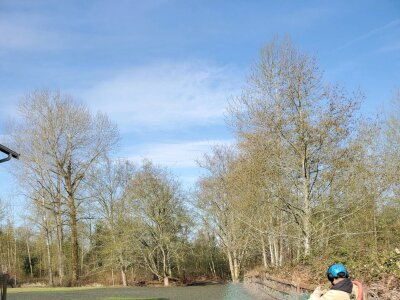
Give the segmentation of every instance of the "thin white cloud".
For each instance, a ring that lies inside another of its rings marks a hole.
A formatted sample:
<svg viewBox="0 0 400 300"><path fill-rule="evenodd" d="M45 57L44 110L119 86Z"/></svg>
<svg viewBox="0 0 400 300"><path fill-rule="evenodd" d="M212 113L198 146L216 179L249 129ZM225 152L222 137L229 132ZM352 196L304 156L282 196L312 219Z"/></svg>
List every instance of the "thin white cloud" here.
<svg viewBox="0 0 400 300"><path fill-rule="evenodd" d="M117 122L122 131L132 131L164 129L172 129L180 126L208 124L222 121L225 108L229 97L238 93L241 87L239 75L233 68L216 66L199 61L188 61L184 62L164 62L136 68L126 71L108 80L98 83L90 89L79 92L80 96L94 109L107 113L111 118Z"/></svg>
<svg viewBox="0 0 400 300"><path fill-rule="evenodd" d="M125 158L135 162L140 163L144 158L149 159L154 163L173 168L192 168L197 167L196 161L202 157L206 153L210 151L213 146L218 145L230 145L234 143L234 140L230 139L223 139L219 140L207 140L184 142L169 143L147 144L139 145L128 150Z"/></svg>
<svg viewBox="0 0 400 300"><path fill-rule="evenodd" d="M0 14L0 49L7 50L45 50L58 48L62 43L62 41L57 34L51 32L48 28L44 28L43 20L38 17L27 14Z"/></svg>
<svg viewBox="0 0 400 300"><path fill-rule="evenodd" d="M399 41L395 41L394 43L387 45L384 46L378 49L378 52L381 53L397 52L400 51L400 43Z"/></svg>
<svg viewBox="0 0 400 300"><path fill-rule="evenodd" d="M376 35L377 34L387 30L393 27L399 26L400 24L400 19L396 19L382 26L373 29L355 38L348 42L343 44L343 45L336 49L338 51L342 50L352 45Z"/></svg>

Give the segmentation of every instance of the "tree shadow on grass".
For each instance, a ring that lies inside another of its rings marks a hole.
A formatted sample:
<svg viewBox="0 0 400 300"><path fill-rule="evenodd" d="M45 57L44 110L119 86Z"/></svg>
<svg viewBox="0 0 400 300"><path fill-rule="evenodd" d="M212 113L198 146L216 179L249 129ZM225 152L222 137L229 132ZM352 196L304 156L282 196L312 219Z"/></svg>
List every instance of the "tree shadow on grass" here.
<svg viewBox="0 0 400 300"><path fill-rule="evenodd" d="M220 281L193 281L195 282L187 283L186 286L204 286L215 285L219 285L226 284L226 282Z"/></svg>

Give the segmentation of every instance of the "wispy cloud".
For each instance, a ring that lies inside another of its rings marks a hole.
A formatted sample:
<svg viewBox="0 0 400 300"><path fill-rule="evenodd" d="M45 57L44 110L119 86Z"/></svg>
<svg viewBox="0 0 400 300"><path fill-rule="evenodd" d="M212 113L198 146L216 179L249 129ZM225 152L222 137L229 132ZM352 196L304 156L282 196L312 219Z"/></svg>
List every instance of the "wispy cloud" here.
<svg viewBox="0 0 400 300"><path fill-rule="evenodd" d="M400 19L396 19L382 26L373 29L355 38L348 42L343 44L343 45L336 49L336 51L339 51L349 47L357 43L374 36L385 31L389 29L400 25Z"/></svg>
<svg viewBox="0 0 400 300"><path fill-rule="evenodd" d="M190 124L191 126L209 124L222 121L225 108L229 97L238 93L241 87L241 82L239 74L233 68L217 66L200 61L188 61L184 62L164 62L136 68L126 71L108 80L96 84L91 88L80 93L81 97L95 110L99 110L106 113L117 122L123 132L132 131L164 129L171 129Z"/></svg>
<svg viewBox="0 0 400 300"><path fill-rule="evenodd" d="M384 46L378 49L379 54L380 53L384 53L395 52L400 51L400 41L395 41L394 43L387 45Z"/></svg>
<svg viewBox="0 0 400 300"><path fill-rule="evenodd" d="M0 49L7 50L22 50L26 51L35 50L44 50L55 49L61 46L62 41L56 33L52 33L49 29L45 27L41 18L37 16L26 14L0 14Z"/></svg>
<svg viewBox="0 0 400 300"><path fill-rule="evenodd" d="M226 139L224 140L205 140L185 142L149 144L144 144L132 147L126 152L126 158L135 162L140 163L144 158L149 159L155 163L172 168L189 168L197 166L196 160L201 159L202 155L210 151L213 146L218 145L230 145L235 141L230 139Z"/></svg>

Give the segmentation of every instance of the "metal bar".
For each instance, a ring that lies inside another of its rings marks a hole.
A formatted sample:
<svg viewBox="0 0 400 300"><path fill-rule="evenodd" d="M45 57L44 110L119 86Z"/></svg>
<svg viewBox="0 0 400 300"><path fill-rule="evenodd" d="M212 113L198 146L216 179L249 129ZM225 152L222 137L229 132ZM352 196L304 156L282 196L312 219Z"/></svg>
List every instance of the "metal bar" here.
<svg viewBox="0 0 400 300"><path fill-rule="evenodd" d="M18 159L20 155L16 152L1 144L0 145L0 152L2 152L8 155L11 155L13 158Z"/></svg>
<svg viewBox="0 0 400 300"><path fill-rule="evenodd" d="M12 156L13 155L9 154L8 157L4 158L5 159L0 159L0 163L2 163L10 160Z"/></svg>
<svg viewBox="0 0 400 300"><path fill-rule="evenodd" d="M20 154L16 152L1 144L0 145L0 152L1 152L7 155L9 157L0 160L0 163L6 162L12 158L19 159Z"/></svg>

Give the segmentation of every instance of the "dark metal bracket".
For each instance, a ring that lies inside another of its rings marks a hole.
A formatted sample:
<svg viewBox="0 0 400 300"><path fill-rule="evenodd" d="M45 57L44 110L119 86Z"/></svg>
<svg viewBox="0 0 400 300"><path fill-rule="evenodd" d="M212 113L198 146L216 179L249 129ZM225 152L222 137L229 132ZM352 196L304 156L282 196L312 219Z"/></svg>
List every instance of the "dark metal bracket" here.
<svg viewBox="0 0 400 300"><path fill-rule="evenodd" d="M0 145L0 152L1 152L7 155L7 157L2 159L0 159L0 163L2 163L8 161L12 158L19 159L20 154L12 150L1 144Z"/></svg>
<svg viewBox="0 0 400 300"><path fill-rule="evenodd" d="M6 162L7 161L11 159L12 155L10 154L9 153L8 157L4 158L5 159L0 159L0 163Z"/></svg>

